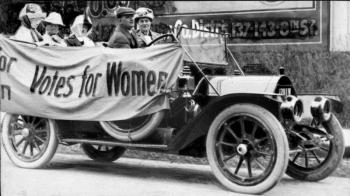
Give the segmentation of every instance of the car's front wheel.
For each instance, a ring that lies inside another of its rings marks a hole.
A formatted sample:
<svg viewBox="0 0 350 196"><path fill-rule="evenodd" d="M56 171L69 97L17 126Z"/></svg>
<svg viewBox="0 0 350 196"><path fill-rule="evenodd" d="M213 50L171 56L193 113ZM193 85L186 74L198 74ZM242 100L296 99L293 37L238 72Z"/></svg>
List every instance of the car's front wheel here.
<svg viewBox="0 0 350 196"><path fill-rule="evenodd" d="M54 120L49 119L30 116L13 114L6 114L3 120L2 129L2 139L4 148L12 162L16 165L20 167L27 168L38 168L46 166L52 158L56 150L58 145L58 141L56 135L56 128Z"/></svg>
<svg viewBox="0 0 350 196"><path fill-rule="evenodd" d="M286 169L288 162L288 141L286 135L282 126L273 114L259 106L251 104L236 104L222 111L213 121L209 129L206 142L207 158L215 176L222 185L231 191L252 194L260 194L270 189L280 180Z"/></svg>

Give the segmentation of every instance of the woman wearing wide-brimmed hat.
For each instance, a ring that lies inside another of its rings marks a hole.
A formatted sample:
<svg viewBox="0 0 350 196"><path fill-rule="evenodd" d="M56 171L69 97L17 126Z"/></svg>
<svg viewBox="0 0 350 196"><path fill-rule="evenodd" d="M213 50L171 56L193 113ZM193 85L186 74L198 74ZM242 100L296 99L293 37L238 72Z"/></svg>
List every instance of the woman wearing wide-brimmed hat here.
<svg viewBox="0 0 350 196"><path fill-rule="evenodd" d="M20 12L18 17L21 22L21 26L18 28L16 32L11 38L12 39L28 42L37 42L42 41L42 39L41 35L36 29L41 21L45 19L46 15L46 13L42 11L41 7L37 4L31 3L29 3L24 6Z"/></svg>
<svg viewBox="0 0 350 196"><path fill-rule="evenodd" d="M136 32L140 46L141 47L145 47L153 40L162 35L151 30L151 25L154 18L153 10L148 8L142 7L137 9L135 15L134 19L137 26L137 30Z"/></svg>
<svg viewBox="0 0 350 196"><path fill-rule="evenodd" d="M43 36L44 42L49 45L52 46L67 46L67 45L64 40L64 39L58 36L60 26L63 27L64 25L62 21L62 18L60 14L56 12L51 12L48 16L44 21L45 27L45 33Z"/></svg>
<svg viewBox="0 0 350 196"><path fill-rule="evenodd" d="M87 37L87 33L88 33L92 26L92 23L90 18L83 14L77 16L74 21L70 28L71 30L71 35L65 40L68 46L82 46L91 47L95 46L94 42L89 38Z"/></svg>

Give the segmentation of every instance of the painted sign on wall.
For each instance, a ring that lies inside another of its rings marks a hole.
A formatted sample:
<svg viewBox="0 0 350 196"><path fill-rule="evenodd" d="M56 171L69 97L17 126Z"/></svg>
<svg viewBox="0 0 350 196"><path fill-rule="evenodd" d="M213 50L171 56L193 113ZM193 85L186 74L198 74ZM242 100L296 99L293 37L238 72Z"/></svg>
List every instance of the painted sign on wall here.
<svg viewBox="0 0 350 196"><path fill-rule="evenodd" d="M128 6L136 9L139 7L147 7L153 9L156 17L153 22L153 29L158 32L163 33L173 32L177 35L179 27L184 26L190 28L220 33L226 33L230 34L227 45L233 47L237 46L298 45L305 45L324 49L328 48L329 22L329 2L311 1L206 1L202 2L196 1L112 1L92 1L89 3L90 15L96 21L94 25L97 33L97 39L107 41L116 24L115 15L116 8L120 6Z"/></svg>
<svg viewBox="0 0 350 196"><path fill-rule="evenodd" d="M119 7L129 7L131 2L127 1L115 1L105 0L103 1L88 1L87 8L87 12L89 15L92 21L93 25L93 30L91 35L90 36L95 42L102 41L108 41L113 32L114 29L116 25L116 9Z"/></svg>
<svg viewBox="0 0 350 196"><path fill-rule="evenodd" d="M315 44L327 47L328 43L326 40L329 27L329 14L327 11L328 3L316 1L221 1L204 2L188 1L175 1L171 2L167 2L162 10L157 12L158 16L155 22L155 28L159 31L176 31L181 26L197 29L221 33L228 33L231 35L228 40L228 45L231 46L284 45ZM164 24L168 24L168 29L164 29Z"/></svg>

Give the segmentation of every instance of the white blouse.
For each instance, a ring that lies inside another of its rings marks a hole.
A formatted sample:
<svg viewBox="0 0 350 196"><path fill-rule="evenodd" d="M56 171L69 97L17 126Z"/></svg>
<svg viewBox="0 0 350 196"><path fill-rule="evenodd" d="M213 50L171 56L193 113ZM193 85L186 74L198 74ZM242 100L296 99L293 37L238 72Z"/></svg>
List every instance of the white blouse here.
<svg viewBox="0 0 350 196"><path fill-rule="evenodd" d="M27 42L35 43L33 42L38 42L39 40L39 39L35 33L32 33L30 29L25 27L21 25L14 35L9 38L13 39Z"/></svg>

